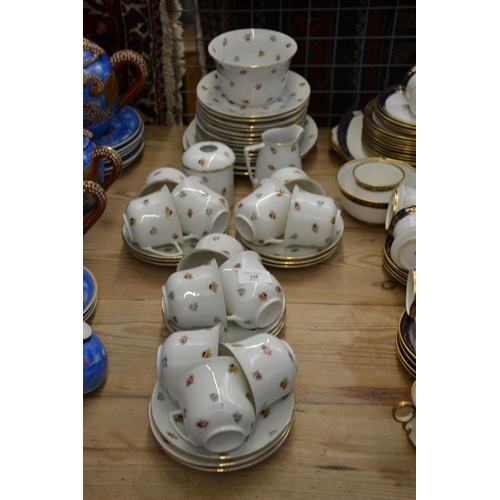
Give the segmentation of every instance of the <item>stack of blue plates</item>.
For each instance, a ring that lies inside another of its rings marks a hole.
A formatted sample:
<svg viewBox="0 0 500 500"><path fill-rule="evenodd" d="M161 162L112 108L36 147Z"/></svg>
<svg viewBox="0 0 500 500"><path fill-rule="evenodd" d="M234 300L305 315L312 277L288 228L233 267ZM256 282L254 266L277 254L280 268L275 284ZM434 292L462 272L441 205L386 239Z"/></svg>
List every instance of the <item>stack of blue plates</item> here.
<svg viewBox="0 0 500 500"><path fill-rule="evenodd" d="M135 110L128 106L125 106L111 121L108 131L100 137L92 139L96 146L107 146L113 148L121 157L123 164L123 168L128 167L140 154L144 146L144 123L139 115ZM112 170L112 165L108 160L104 160L105 171L105 175L109 175Z"/></svg>
<svg viewBox="0 0 500 500"><path fill-rule="evenodd" d="M87 321L95 310L97 303L97 284L96 280L94 276L87 268L83 267L83 321Z"/></svg>

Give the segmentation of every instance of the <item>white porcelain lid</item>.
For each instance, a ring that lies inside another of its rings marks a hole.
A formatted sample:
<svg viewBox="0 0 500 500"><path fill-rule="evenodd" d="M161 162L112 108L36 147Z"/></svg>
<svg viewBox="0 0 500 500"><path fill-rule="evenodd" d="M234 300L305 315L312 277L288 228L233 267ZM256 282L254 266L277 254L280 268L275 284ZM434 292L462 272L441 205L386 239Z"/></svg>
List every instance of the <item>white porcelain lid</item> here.
<svg viewBox="0 0 500 500"><path fill-rule="evenodd" d="M358 159L352 160L344 164L339 170L337 174L337 179L340 189L347 196L362 201L381 204L389 204L393 191L392 189L379 191L375 189L366 189L359 185L354 175L354 170L359 164L364 164L366 168L373 168L373 172L369 178L365 175L366 184L379 182L380 185L387 184L389 176L394 181L401 176L401 172L405 173L403 183L415 189L416 189L416 169L407 163L398 160L377 158L372 158ZM397 173L393 177L393 170Z"/></svg>
<svg viewBox="0 0 500 500"><path fill-rule="evenodd" d="M232 149L223 143L214 141L206 141L196 143L191 146L183 153L181 161L184 167L191 171L200 173L213 172L226 169L235 164L235 155Z"/></svg>

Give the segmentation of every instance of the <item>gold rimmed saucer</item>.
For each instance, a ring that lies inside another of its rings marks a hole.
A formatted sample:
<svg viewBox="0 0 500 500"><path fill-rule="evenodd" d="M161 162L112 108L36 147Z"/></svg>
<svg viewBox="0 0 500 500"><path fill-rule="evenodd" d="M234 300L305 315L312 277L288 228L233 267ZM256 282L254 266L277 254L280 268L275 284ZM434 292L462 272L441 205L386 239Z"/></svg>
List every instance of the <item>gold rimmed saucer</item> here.
<svg viewBox="0 0 500 500"><path fill-rule="evenodd" d="M412 375L416 378L416 364L411 363L411 362L402 352L398 337L396 335L395 347L396 345L396 351L398 358L405 369Z"/></svg>
<svg viewBox="0 0 500 500"><path fill-rule="evenodd" d="M401 347L403 352L410 361L416 364L416 355L415 346L413 342L411 328L415 327L415 323L413 319L404 310L400 317L398 324L397 333L399 341ZM415 338L416 340L416 330L414 330Z"/></svg>
<svg viewBox="0 0 500 500"><path fill-rule="evenodd" d="M382 251L382 261L384 266L391 276L401 283L405 285L407 284L408 276L408 271L404 269L398 267L394 262L390 256L390 252L392 243L394 239L392 235L388 234L384 243Z"/></svg>

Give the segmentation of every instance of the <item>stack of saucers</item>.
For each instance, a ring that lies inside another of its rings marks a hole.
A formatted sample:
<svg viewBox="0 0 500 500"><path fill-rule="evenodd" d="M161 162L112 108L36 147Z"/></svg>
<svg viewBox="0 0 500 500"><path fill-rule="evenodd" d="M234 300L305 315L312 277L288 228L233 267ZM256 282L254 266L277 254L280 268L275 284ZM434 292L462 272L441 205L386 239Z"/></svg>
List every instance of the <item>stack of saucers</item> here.
<svg viewBox="0 0 500 500"><path fill-rule="evenodd" d="M406 311L401 316L398 324L396 336L396 350L399 360L407 371L414 376L416 376L416 323L412 317L408 315Z"/></svg>
<svg viewBox="0 0 500 500"><path fill-rule="evenodd" d="M310 87L306 79L289 69L290 60L297 48L295 41L286 35L275 31L260 29L230 31L214 39L209 46L209 53L215 59L217 69L201 79L197 87L197 100L196 117L186 131L183 141L185 150L198 141L219 141L231 147L236 157L234 173L247 175L244 151L244 147L260 143L262 133L268 129L297 124L305 128L304 133L299 144L300 156L304 157L314 145L318 136L318 128L314 121L307 113L310 94ZM254 166L258 151L250 151L250 160Z"/></svg>
<svg viewBox="0 0 500 500"><path fill-rule="evenodd" d="M124 168L128 167L139 155L144 147L144 123L138 113L132 108L128 106L124 106L122 110L111 120L108 131L103 135L92 140L98 146L108 146L114 149L120 155ZM106 176L111 172L112 166L108 160L104 160Z"/></svg>
<svg viewBox="0 0 500 500"><path fill-rule="evenodd" d="M88 320L95 310L97 303L97 282L93 274L85 267L83 267L83 320L84 322Z"/></svg>

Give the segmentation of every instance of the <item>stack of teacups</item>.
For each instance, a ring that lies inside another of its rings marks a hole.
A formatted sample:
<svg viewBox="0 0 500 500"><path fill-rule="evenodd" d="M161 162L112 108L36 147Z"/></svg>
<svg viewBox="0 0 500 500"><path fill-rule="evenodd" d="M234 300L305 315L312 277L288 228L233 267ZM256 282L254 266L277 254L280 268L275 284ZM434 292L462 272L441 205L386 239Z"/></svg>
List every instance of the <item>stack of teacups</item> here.
<svg viewBox="0 0 500 500"><path fill-rule="evenodd" d="M122 233L124 241L133 255L148 262L169 265L176 265L184 254L192 248L190 240L197 241L210 233L224 233L228 231L230 215L228 202L223 196L208 188L198 176L185 177L177 183L171 193L168 187L168 180L154 181L145 185L141 191L148 193L129 202L123 215L125 225Z"/></svg>
<svg viewBox="0 0 500 500"><path fill-rule="evenodd" d="M280 283L265 269L257 253L250 251L243 251L232 256L219 267L215 257L205 264L192 268L179 270L169 276L162 288L164 319L170 331L187 330L193 328L209 327L221 323L227 331L233 324L247 332L258 329L266 329L270 332L280 321L284 313L285 303L284 293Z"/></svg>
<svg viewBox="0 0 500 500"><path fill-rule="evenodd" d="M402 283L406 283L409 270L416 268L416 190L405 184L401 184L393 191L392 196L387 209L386 216L385 227L388 232L383 251L383 261L386 268L392 276Z"/></svg>
<svg viewBox="0 0 500 500"><path fill-rule="evenodd" d="M168 396L176 406L166 415L153 415L159 428L165 427L161 419L168 418L169 436L170 440L177 437L193 446L221 454L234 451L245 442L253 429L258 415L270 407L275 402L285 397L293 391L297 370L297 362L294 352L287 343L269 334L258 334L238 343L226 343L223 325L219 323L209 328L172 333L158 349L156 364L158 380L168 392Z"/></svg>
<svg viewBox="0 0 500 500"><path fill-rule="evenodd" d="M265 247L272 244L284 248L295 248L300 247L313 249L314 252L329 248L333 252L341 220L340 211L332 198L302 189L298 182L294 184L292 193L277 178L263 178L255 190L237 204L234 211L235 217L236 237L247 248L258 251L258 247L265 253ZM310 182L310 178L302 180Z"/></svg>

